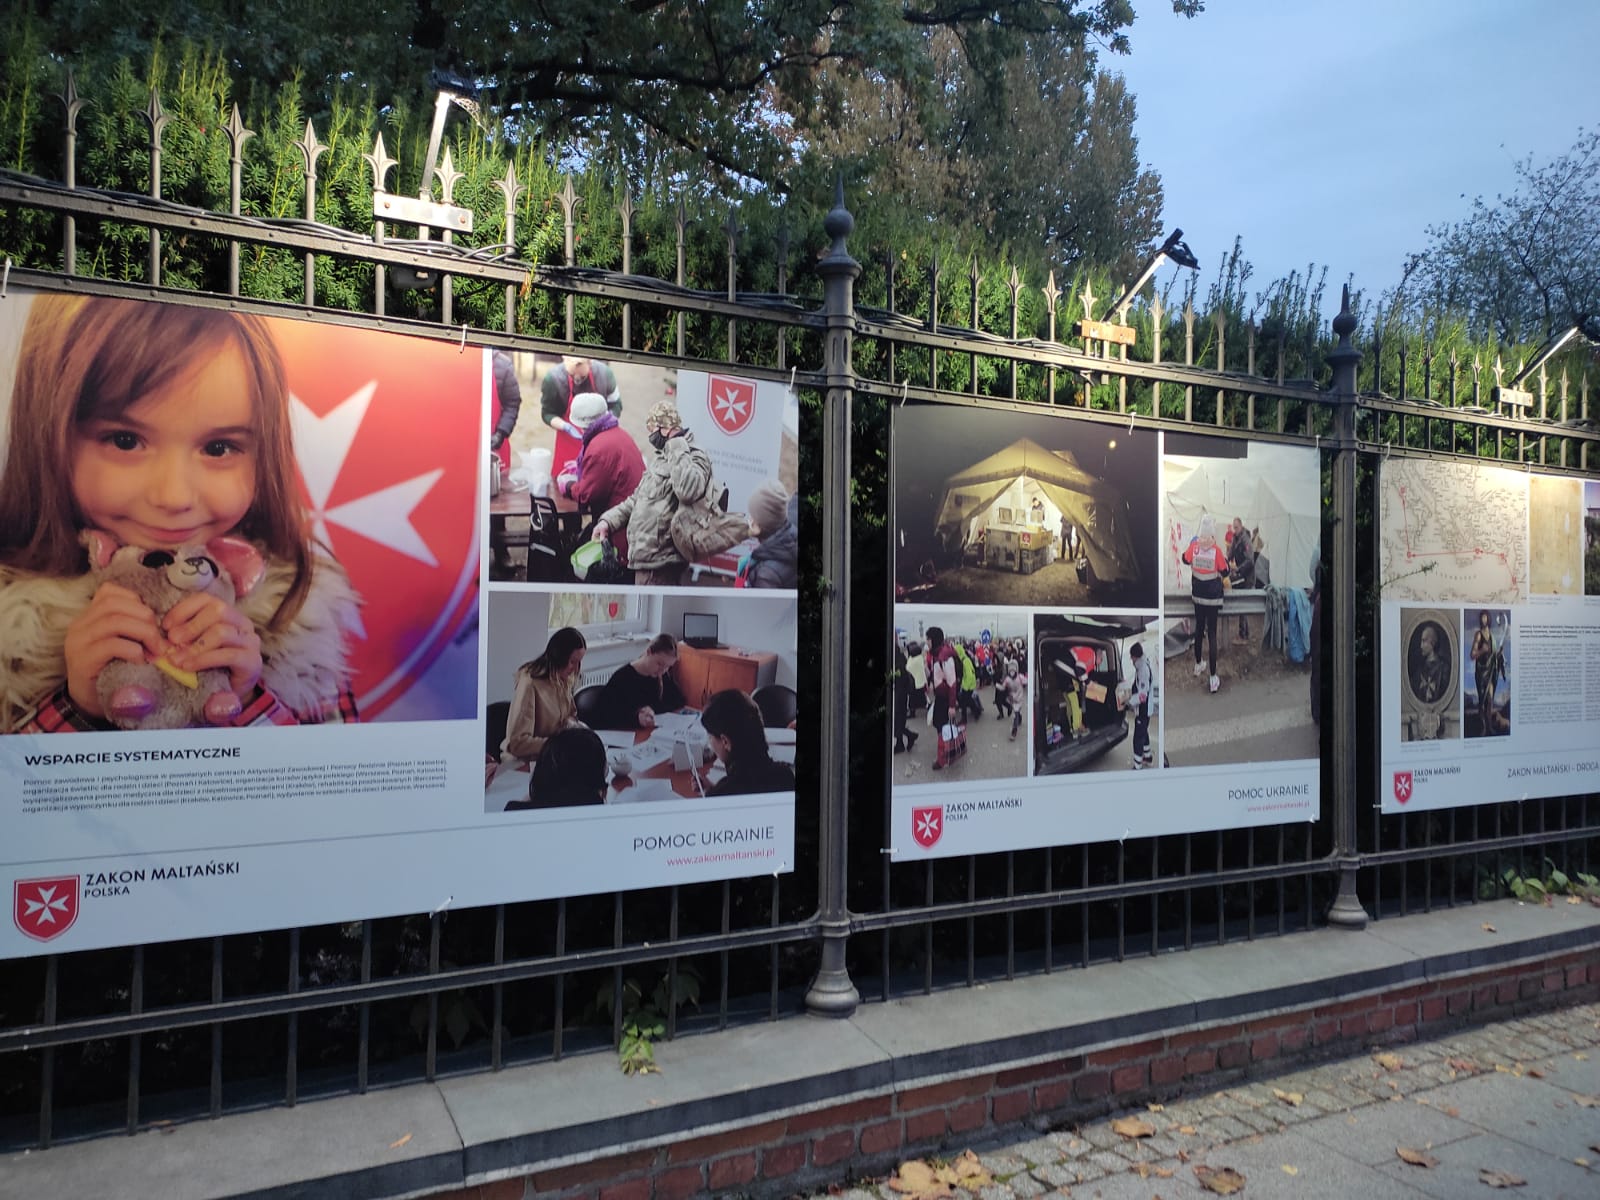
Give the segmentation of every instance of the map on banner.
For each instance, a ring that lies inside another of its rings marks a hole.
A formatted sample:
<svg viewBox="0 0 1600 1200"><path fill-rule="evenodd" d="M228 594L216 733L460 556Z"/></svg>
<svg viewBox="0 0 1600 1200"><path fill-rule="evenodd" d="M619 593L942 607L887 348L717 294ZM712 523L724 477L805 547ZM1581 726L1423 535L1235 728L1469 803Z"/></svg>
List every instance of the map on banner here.
<svg viewBox="0 0 1600 1200"><path fill-rule="evenodd" d="M1380 523L1382 534L1380 571L1384 600L1515 604L1527 596L1527 475L1500 468L1463 469L1461 464L1420 460L1397 460L1387 463L1381 475ZM1470 486L1461 487L1464 475L1470 477Z"/></svg>

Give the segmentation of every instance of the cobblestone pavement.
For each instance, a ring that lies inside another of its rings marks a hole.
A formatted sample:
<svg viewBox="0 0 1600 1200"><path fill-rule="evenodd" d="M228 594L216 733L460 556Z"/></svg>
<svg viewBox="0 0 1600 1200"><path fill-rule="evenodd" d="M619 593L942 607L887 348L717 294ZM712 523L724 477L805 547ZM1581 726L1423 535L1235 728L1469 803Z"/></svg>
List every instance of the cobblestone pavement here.
<svg viewBox="0 0 1600 1200"><path fill-rule="evenodd" d="M1194 1168L1230 1168L1245 1178L1238 1196L1382 1200L1495 1195L1593 1200L1600 1195L1600 1005L1586 1005L1487 1025L1401 1045L1375 1045L1366 1053L1269 1076L1258 1075L1225 1087L1107 1116L1082 1125L1027 1132L972 1147L995 1181L975 1192L976 1200L1068 1196L1081 1200L1145 1200L1211 1196ZM908 1200L880 1178L830 1192L847 1200ZM1154 1127L1151 1135L1131 1138L1113 1128L1114 1119L1132 1116ZM1416 1164L1402 1160L1400 1150L1418 1152ZM952 1157L966 1147L955 1145L942 1152Z"/></svg>

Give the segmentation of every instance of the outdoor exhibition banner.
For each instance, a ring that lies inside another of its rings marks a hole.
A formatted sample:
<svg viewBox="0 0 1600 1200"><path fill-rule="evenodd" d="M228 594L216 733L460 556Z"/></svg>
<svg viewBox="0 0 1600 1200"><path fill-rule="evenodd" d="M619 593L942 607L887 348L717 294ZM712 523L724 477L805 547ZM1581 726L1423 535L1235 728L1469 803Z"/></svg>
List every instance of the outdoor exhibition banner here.
<svg viewBox="0 0 1600 1200"><path fill-rule="evenodd" d="M514 403L519 373L531 396L556 360L217 308L14 290L0 311L0 878L12 919L0 922L0 957L15 957L790 870L794 853L794 405L781 387L725 464L693 445L714 409L668 423L676 378L660 370L619 371L621 420L594 422L571 479L526 470L552 432L539 406ZM524 469L486 471L487 450L505 440L524 454ZM583 556L601 507L621 506L612 535ZM672 543L675 506L700 514L683 553ZM673 426L658 452L644 433L645 412Z"/></svg>
<svg viewBox="0 0 1600 1200"><path fill-rule="evenodd" d="M892 442L896 684L890 700L892 850L897 859L924 858L1317 819L1319 759L1310 670L1313 571L1320 544L1317 455L1313 449L1177 435L1000 408L928 404L895 409Z"/></svg>
<svg viewBox="0 0 1600 1200"><path fill-rule="evenodd" d="M1399 812L1592 792L1600 788L1600 483L1474 464L1395 458L1382 463L1380 478L1382 712L1380 796L1383 812Z"/></svg>

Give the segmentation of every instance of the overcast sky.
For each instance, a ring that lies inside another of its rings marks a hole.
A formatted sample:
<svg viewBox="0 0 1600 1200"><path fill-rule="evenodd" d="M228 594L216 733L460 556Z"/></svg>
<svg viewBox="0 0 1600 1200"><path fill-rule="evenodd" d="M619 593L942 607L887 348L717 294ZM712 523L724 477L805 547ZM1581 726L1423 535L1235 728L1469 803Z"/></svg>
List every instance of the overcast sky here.
<svg viewBox="0 0 1600 1200"><path fill-rule="evenodd" d="M1252 299L1273 281L1312 262L1326 266L1335 310L1339 286L1349 275L1371 298L1397 284L1406 255L1427 245L1426 227L1466 216L1473 197L1512 189L1514 162L1532 153L1545 160L1571 147L1580 128L1600 122L1600 0L1208 0L1207 11L1190 21L1173 15L1166 0L1138 0L1130 56L1102 55L1102 65L1123 74L1137 99L1140 156L1163 176L1166 228L1181 227L1201 262L1201 298L1238 233L1255 271L1246 290Z"/></svg>

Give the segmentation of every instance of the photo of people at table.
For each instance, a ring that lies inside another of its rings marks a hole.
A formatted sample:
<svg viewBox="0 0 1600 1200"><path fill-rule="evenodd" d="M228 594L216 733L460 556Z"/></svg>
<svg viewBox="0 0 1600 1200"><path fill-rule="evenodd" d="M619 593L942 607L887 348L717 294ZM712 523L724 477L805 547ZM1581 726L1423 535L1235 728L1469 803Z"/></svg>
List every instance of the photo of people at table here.
<svg viewBox="0 0 1600 1200"><path fill-rule="evenodd" d="M619 363L575 355L496 352L490 450L500 468L490 485L491 579L499 582L594 583L612 586L689 586L794 589L797 553L798 400L783 382ZM537 408L523 399L539 396Z"/></svg>
<svg viewBox="0 0 1600 1200"><path fill-rule="evenodd" d="M798 605L793 597L660 595L634 589L611 592L495 590L488 595L488 701L485 714L485 810L495 812L793 792L797 713L795 636Z"/></svg>

